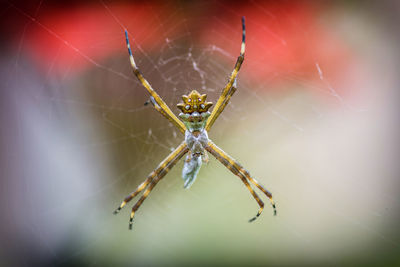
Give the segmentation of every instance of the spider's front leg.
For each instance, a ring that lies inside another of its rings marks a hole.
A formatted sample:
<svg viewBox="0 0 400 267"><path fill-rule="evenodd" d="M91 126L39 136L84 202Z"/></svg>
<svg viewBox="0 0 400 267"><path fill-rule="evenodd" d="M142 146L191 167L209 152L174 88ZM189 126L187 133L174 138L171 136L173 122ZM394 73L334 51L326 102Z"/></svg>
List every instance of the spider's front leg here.
<svg viewBox="0 0 400 267"><path fill-rule="evenodd" d="M249 173L235 160L216 145L209 139L207 148L205 149L209 152L218 160L242 180L246 186L258 203L260 207L259 211L255 217L249 220L250 223L255 220L261 213L263 209L264 204L250 186L247 179L263 192L269 199L274 211L274 215L276 215L276 208L275 203L272 198L272 194L255 180L255 179L251 177Z"/></svg>
<svg viewBox="0 0 400 267"><path fill-rule="evenodd" d="M137 78L150 94L150 101L156 109L158 111L173 124L183 133L185 133L186 127L176 116L171 110L168 106L156 92L149 83L144 77L138 68L136 64L134 59L129 41L128 34L127 30L125 30L125 34L128 51L130 58L130 63L132 67L134 73Z"/></svg>
<svg viewBox="0 0 400 267"><path fill-rule="evenodd" d="M236 79L239 71L244 60L245 46L245 19L246 18L242 17L242 40L240 54L236 62L234 69L231 74L229 78L228 82L222 92L207 122L207 123L205 128L208 132L215 121L222 112L232 96L236 90Z"/></svg>

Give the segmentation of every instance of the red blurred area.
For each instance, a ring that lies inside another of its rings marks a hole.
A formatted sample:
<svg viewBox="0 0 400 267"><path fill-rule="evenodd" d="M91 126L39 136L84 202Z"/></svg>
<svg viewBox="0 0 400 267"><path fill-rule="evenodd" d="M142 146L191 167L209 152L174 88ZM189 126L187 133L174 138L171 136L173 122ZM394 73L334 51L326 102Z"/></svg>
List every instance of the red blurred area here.
<svg viewBox="0 0 400 267"><path fill-rule="evenodd" d="M354 55L340 35L329 29L329 23L324 20L330 7L317 2L293 1L253 1L249 3L221 1L216 3L184 4L179 2L161 3L126 2L112 3L94 2L90 4L76 4L70 7L64 5L59 7L41 7L40 12L26 11L19 7L14 7L30 24L28 29L16 31L24 34L22 44L30 53L42 70L46 71L50 68L59 68L64 71L82 71L126 49L123 31L125 26L134 40L134 48L138 44L147 52L158 50L165 42L166 30L171 38L190 31L189 42L196 42L205 47L212 45L219 47L236 57L240 51L241 29L240 16L246 16L246 55L245 64L242 71L256 81L267 81L274 84L295 80L316 81L320 79L316 63L331 77L345 75L347 66L352 64ZM16 35L14 40L16 44L21 41L22 36Z"/></svg>
<svg viewBox="0 0 400 267"><path fill-rule="evenodd" d="M160 41L161 32L165 29L156 25L154 19L147 19L157 13L161 22L164 18L159 14L169 14L168 6L156 5L150 5L143 3L121 3L102 5L100 1L92 4L83 4L70 7L64 5L48 8L42 7L36 17L32 10L26 11L19 7L15 7L27 20L29 24L27 29L18 31L19 33L24 32L24 36L13 36L16 44L23 38L24 50L29 51L30 56L37 62L41 69L46 71L49 67L72 71L81 71L98 63L117 52L126 51L124 32L125 27L129 30L131 41L139 44L143 47L156 46ZM21 29L27 24L20 24Z"/></svg>
<svg viewBox="0 0 400 267"><path fill-rule="evenodd" d="M231 12L221 12L221 15L212 17L209 22L215 33L211 34L204 31L202 38L202 44L214 44L218 47L222 47L234 56L238 55L241 38L241 23L240 18L243 14L246 19L246 48L245 67L247 75L259 81L267 80L274 84L298 79L319 80L319 74L316 65L317 63L325 73L329 73L331 77L344 74L343 71L353 59L353 53L341 37L333 30L328 30L329 22L325 21L329 7L317 2L293 1L252 1L251 4L234 3L222 7Z"/></svg>

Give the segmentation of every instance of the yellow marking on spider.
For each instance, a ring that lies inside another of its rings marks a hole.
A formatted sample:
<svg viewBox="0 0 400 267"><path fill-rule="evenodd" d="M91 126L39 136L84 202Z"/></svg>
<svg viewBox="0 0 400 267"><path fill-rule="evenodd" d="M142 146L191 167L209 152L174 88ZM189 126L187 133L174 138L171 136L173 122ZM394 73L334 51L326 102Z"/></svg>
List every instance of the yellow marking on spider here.
<svg viewBox="0 0 400 267"><path fill-rule="evenodd" d="M148 190L146 190L143 194L144 197L147 197L149 195L150 191Z"/></svg>

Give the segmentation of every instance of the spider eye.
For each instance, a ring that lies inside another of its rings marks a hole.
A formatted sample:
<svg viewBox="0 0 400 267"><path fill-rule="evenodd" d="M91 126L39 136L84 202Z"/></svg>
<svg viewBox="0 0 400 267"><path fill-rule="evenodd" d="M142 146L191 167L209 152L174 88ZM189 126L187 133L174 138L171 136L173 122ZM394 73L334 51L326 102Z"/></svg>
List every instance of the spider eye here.
<svg viewBox="0 0 400 267"><path fill-rule="evenodd" d="M206 105L202 104L200 105L203 110L205 107L205 106Z"/></svg>
<svg viewBox="0 0 400 267"><path fill-rule="evenodd" d="M198 98L198 101L201 102L201 100L202 99Z"/></svg>
<svg viewBox="0 0 400 267"><path fill-rule="evenodd" d="M191 98L190 99L189 97L188 102L191 102Z"/></svg>
<svg viewBox="0 0 400 267"><path fill-rule="evenodd" d="M188 110L190 109L190 105L186 105L185 107L187 111Z"/></svg>

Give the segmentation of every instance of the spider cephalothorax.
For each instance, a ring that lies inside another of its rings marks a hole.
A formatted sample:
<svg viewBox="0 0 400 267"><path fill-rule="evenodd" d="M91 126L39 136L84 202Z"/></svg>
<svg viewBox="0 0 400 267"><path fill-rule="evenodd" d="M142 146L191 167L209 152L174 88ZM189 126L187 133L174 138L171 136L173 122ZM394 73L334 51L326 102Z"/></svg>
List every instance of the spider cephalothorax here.
<svg viewBox="0 0 400 267"><path fill-rule="evenodd" d="M206 102L207 94L200 95L195 89L188 96L183 94L182 98L183 102L176 105L182 111L179 115L186 127L190 132L198 131L202 131L206 124L208 117L212 114L207 110L214 104L211 102Z"/></svg>
<svg viewBox="0 0 400 267"><path fill-rule="evenodd" d="M201 95L195 90L194 90L187 96L188 95L183 95L182 97L183 103L181 103L177 104L177 106L182 112L183 113L190 113L197 112L201 113L209 111L207 110L214 104L211 102L206 102L207 95L205 94Z"/></svg>

